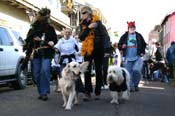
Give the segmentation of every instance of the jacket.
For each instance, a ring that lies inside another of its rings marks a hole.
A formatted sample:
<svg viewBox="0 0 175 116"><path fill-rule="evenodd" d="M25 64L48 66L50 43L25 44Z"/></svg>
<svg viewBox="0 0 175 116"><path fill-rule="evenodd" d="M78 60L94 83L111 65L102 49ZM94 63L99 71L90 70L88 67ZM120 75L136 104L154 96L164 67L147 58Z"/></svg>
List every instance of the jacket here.
<svg viewBox="0 0 175 116"><path fill-rule="evenodd" d="M94 49L93 52L96 53L100 53L98 52L105 53L109 53L110 51L111 44L110 43L110 38L107 31L105 27L102 23L101 21L97 21L96 24L97 22L97 26L94 30L94 36L95 34L94 43L94 47L93 45ZM89 28L88 28L84 30L82 30L82 25L80 25L80 32L79 37L81 41L85 41L84 40L88 34L90 30ZM83 24L88 26L90 23L86 22L83 23Z"/></svg>
<svg viewBox="0 0 175 116"><path fill-rule="evenodd" d="M145 54L146 43L143 38L141 34L137 32L134 33L136 33L137 47L137 55L139 55L140 57L141 53ZM127 45L128 36L128 32L127 32L123 34L120 39L118 45L118 49L123 52L123 57L127 56L126 55L126 50L127 46L126 48L122 48L122 45L125 44Z"/></svg>
<svg viewBox="0 0 175 116"><path fill-rule="evenodd" d="M35 58L42 57L49 58L53 58L55 52L53 48L50 46L48 44L49 41L53 41L55 45L57 41L57 36L55 31L53 27L51 25L47 24L43 24L39 22L36 22L36 23L32 25L32 27L29 31L27 35L27 37L25 41L26 41L27 45L27 50L26 54L28 55L31 54L33 48L36 48L34 49L44 46L48 47L46 48L42 48L36 51L35 50L34 57ZM37 37L37 36L41 38L42 38L43 34L44 32L45 38L45 39L42 44L41 46L41 42L35 41L33 41L33 38Z"/></svg>

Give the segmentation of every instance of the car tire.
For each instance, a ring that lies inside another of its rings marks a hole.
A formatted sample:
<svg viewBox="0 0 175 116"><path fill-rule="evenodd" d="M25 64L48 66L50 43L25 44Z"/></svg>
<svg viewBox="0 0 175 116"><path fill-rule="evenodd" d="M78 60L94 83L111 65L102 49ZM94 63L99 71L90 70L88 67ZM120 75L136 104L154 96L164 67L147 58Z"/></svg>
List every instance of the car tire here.
<svg viewBox="0 0 175 116"><path fill-rule="evenodd" d="M25 71L21 70L21 64L19 64L18 68L17 66L17 71L15 77L16 77L16 81L12 83L13 88L16 89L22 89L26 88L27 84L27 77L26 73L23 72Z"/></svg>

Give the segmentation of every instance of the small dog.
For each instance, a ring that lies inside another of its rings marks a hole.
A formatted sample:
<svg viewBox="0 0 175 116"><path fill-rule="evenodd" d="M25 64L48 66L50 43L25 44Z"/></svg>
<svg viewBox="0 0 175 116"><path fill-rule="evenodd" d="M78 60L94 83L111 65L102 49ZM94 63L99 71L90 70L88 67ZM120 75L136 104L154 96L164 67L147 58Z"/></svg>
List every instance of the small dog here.
<svg viewBox="0 0 175 116"><path fill-rule="evenodd" d="M119 104L119 100L129 100L130 93L130 89L129 85L130 77L129 73L125 68L119 67L115 65L111 65L113 66L109 66L108 71L107 77L107 81L109 85L111 95L112 99L110 103Z"/></svg>
<svg viewBox="0 0 175 116"><path fill-rule="evenodd" d="M75 82L79 77L80 79L80 74L85 72L89 64L88 62L84 62L80 64L77 62L73 61L69 63L63 68L62 73L62 77L59 81L60 89L61 87L61 92L63 97L63 101L64 101L63 107L65 107L65 110L71 110L71 108L73 105L73 101L74 99L74 104L77 104L78 102L78 97L77 93L75 89Z"/></svg>

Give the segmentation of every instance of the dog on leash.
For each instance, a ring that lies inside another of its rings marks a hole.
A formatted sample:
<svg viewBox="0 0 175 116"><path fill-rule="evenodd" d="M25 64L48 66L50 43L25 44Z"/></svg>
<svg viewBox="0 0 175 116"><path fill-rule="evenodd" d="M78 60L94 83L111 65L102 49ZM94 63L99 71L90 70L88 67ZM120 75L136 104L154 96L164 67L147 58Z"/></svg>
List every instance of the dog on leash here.
<svg viewBox="0 0 175 116"><path fill-rule="evenodd" d="M129 100L130 94L130 89L129 85L130 77L129 73L125 68L119 67L115 65L111 65L113 66L109 66L107 76L107 81L109 85L110 92L112 99L110 103L115 104L119 104L119 100Z"/></svg>
<svg viewBox="0 0 175 116"><path fill-rule="evenodd" d="M59 84L60 86L63 99L64 102L63 107L65 107L65 110L71 110L71 109L73 105L73 104L77 104L78 102L78 97L75 87L76 87L75 82L79 77L80 79L80 74L85 72L89 64L88 62L84 62L80 64L77 62L73 61L69 63L63 68L62 73L62 77L59 81Z"/></svg>

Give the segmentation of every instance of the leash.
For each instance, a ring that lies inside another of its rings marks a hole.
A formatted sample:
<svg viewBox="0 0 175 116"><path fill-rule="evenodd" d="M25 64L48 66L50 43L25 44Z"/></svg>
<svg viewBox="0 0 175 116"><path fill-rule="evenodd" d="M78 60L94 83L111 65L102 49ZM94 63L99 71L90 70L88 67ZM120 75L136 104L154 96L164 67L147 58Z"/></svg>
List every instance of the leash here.
<svg viewBox="0 0 175 116"><path fill-rule="evenodd" d="M115 110L116 116L121 116L119 110L119 105L115 104L113 104Z"/></svg>
<svg viewBox="0 0 175 116"><path fill-rule="evenodd" d="M33 59L35 51L38 52L39 49L46 48L50 48L47 46L43 46L41 47L33 48L32 52L30 56L30 59Z"/></svg>

